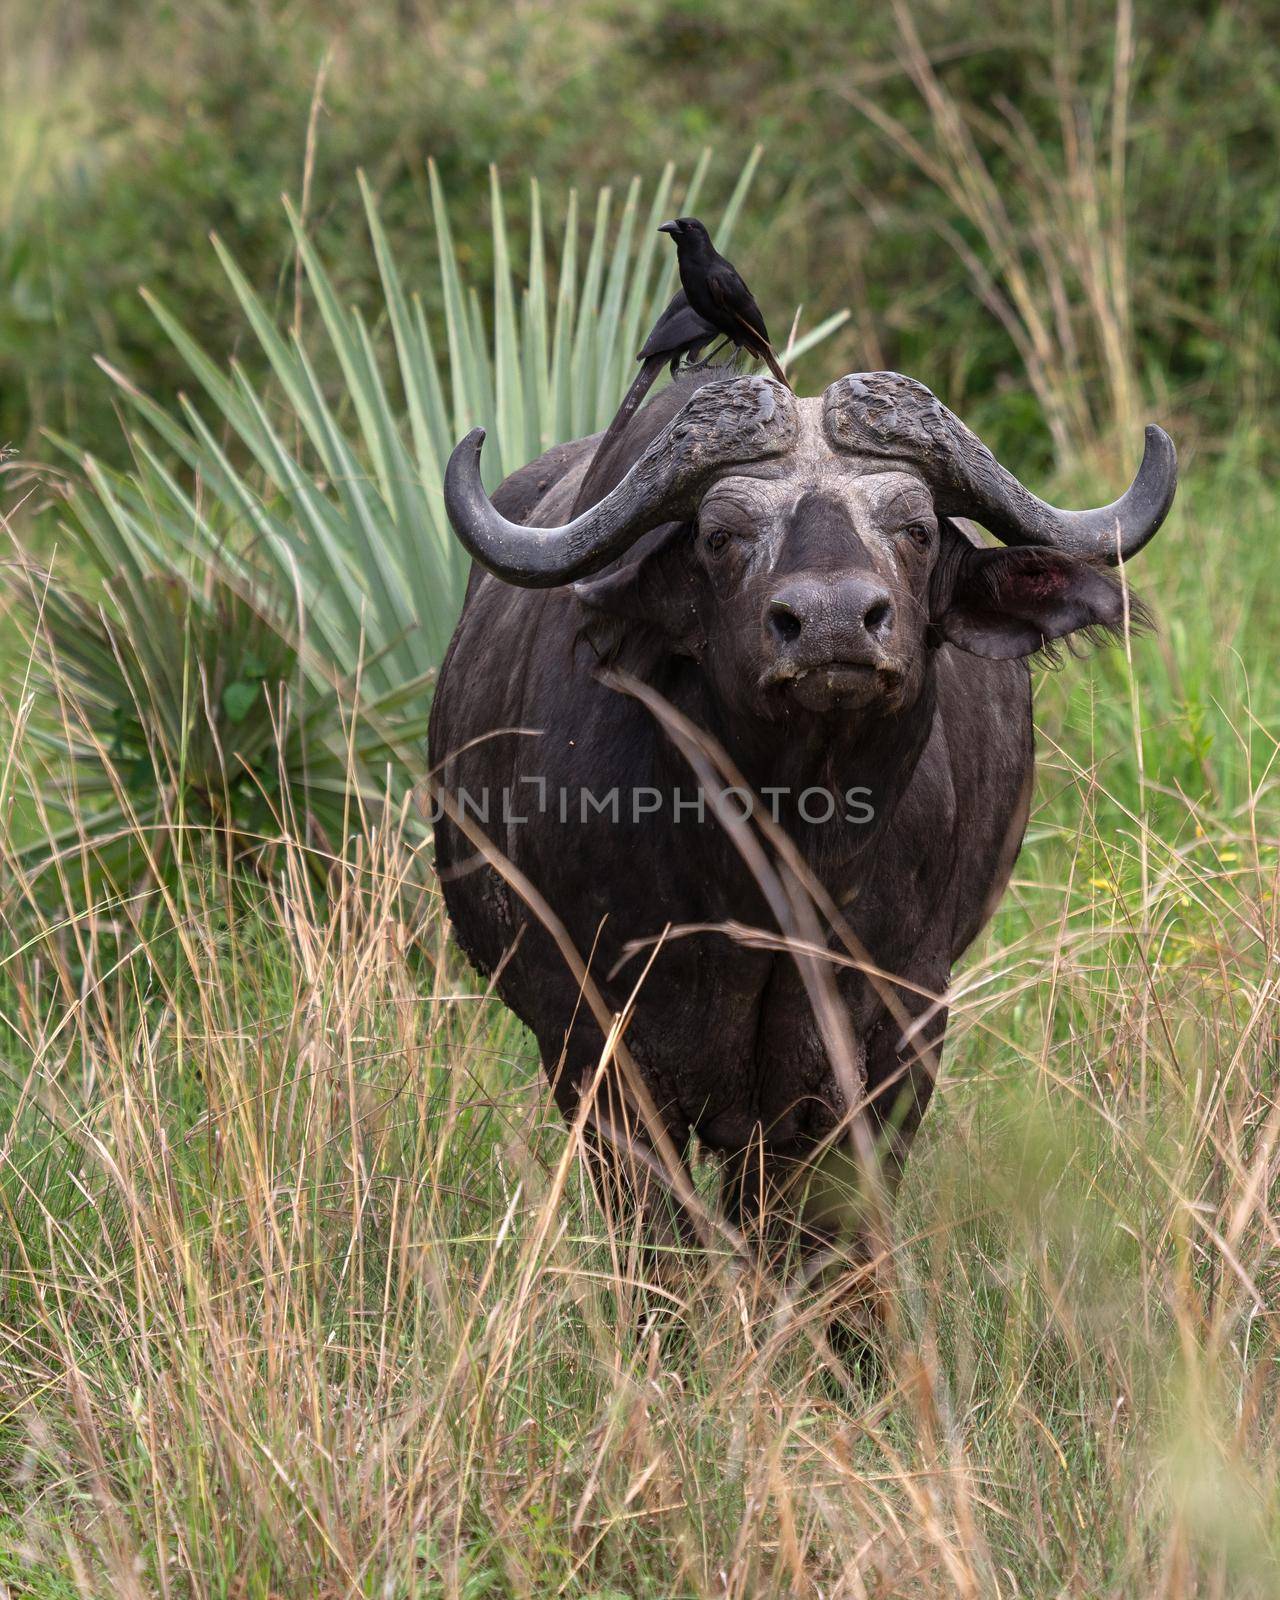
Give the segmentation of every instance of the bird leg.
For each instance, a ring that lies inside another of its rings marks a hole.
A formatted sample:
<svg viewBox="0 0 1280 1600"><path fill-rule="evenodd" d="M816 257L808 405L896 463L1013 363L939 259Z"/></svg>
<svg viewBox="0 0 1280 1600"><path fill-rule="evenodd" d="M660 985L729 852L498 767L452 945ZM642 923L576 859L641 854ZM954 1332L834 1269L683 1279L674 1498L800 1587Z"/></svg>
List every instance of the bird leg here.
<svg viewBox="0 0 1280 1600"><path fill-rule="evenodd" d="M696 362L686 362L686 370L693 371L699 371L710 365L715 357L730 341L728 336L724 336L710 351Z"/></svg>

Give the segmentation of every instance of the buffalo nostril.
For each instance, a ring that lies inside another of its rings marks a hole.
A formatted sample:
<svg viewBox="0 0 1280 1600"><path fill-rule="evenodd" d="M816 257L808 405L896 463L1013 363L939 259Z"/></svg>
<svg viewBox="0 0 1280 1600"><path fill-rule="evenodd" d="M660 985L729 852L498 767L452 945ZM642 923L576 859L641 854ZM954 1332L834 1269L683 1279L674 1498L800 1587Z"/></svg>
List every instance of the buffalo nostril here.
<svg viewBox="0 0 1280 1600"><path fill-rule="evenodd" d="M785 644L794 642L799 636L803 627L802 620L787 603L775 600L769 607L769 625L776 637Z"/></svg>
<svg viewBox="0 0 1280 1600"><path fill-rule="evenodd" d="M863 617L863 625L868 635L877 636L887 631L892 622L893 610L891 602L886 599L879 599L868 608Z"/></svg>

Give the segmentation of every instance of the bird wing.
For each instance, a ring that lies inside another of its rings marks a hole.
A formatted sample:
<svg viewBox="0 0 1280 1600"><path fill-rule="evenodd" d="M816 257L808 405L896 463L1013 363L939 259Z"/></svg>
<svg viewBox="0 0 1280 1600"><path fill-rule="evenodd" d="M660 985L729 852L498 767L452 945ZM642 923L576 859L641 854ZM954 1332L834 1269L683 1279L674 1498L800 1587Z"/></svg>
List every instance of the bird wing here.
<svg viewBox="0 0 1280 1600"><path fill-rule="evenodd" d="M735 304L723 297L716 286L712 288L712 298L726 319L728 331L736 343L758 359L764 361L775 379L789 389L792 387L769 340L762 313L750 293L742 284L744 304ZM733 328L741 330L734 334Z"/></svg>
<svg viewBox="0 0 1280 1600"><path fill-rule="evenodd" d="M714 338L717 330L694 310L681 288L673 297L652 329L636 359L643 362L656 355L672 355Z"/></svg>
<svg viewBox="0 0 1280 1600"><path fill-rule="evenodd" d="M728 329L741 328L754 337L751 342L768 346L770 341L762 313L746 285L736 271L730 267L727 275L722 270L708 276L708 287L711 299L727 320Z"/></svg>

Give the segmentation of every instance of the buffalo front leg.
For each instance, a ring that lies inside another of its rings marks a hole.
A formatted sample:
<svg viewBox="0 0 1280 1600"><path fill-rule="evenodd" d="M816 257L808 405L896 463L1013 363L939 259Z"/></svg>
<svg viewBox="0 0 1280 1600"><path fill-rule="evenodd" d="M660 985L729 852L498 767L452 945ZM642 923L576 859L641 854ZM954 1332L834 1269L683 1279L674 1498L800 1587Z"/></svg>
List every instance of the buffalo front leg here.
<svg viewBox="0 0 1280 1600"><path fill-rule="evenodd" d="M772 1145L760 1135L751 1145L725 1158L721 1199L728 1219L756 1250L762 1266L800 1292L801 1315L820 1319L833 1345L858 1365L864 1365L882 1316L883 1272L887 1237L883 1188L876 1166L870 1126L864 1117L858 1127L824 1144Z"/></svg>
<svg viewBox="0 0 1280 1600"><path fill-rule="evenodd" d="M910 1149L931 1098L938 1076L948 1014L946 1008L929 1003L922 995L909 1000L907 1021L884 1017L867 1040L867 1070L868 1117L874 1135L884 1187L889 1198L896 1194Z"/></svg>
<svg viewBox="0 0 1280 1600"><path fill-rule="evenodd" d="M599 1035L571 1038L568 1048L542 1055L559 1111L568 1125L581 1128L581 1151L622 1281L636 1296L640 1322L651 1321L653 1313L674 1303L682 1255L700 1236L687 1204L693 1193L688 1156L690 1133L688 1122L668 1099L659 1101L645 1084L638 1096L621 1064L609 1061L601 1070Z"/></svg>

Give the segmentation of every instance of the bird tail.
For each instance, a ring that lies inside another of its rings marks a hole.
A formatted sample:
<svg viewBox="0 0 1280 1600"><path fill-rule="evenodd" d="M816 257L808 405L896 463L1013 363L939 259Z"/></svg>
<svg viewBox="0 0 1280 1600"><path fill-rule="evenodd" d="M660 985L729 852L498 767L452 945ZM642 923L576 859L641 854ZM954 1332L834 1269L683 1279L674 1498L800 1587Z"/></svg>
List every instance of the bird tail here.
<svg viewBox="0 0 1280 1600"><path fill-rule="evenodd" d="M668 353L660 353L645 361L600 440L581 483L570 514L570 519L595 504L599 497L603 473L607 470L613 446L625 429L669 358Z"/></svg>
<svg viewBox="0 0 1280 1600"><path fill-rule="evenodd" d="M746 347L752 355L766 363L772 375L790 391L794 392L788 378L783 370L769 341L761 332L739 314L736 319L750 337L738 341Z"/></svg>
<svg viewBox="0 0 1280 1600"><path fill-rule="evenodd" d="M771 345L765 343L760 353L768 366L773 376L789 390L793 390L790 382L777 359Z"/></svg>

